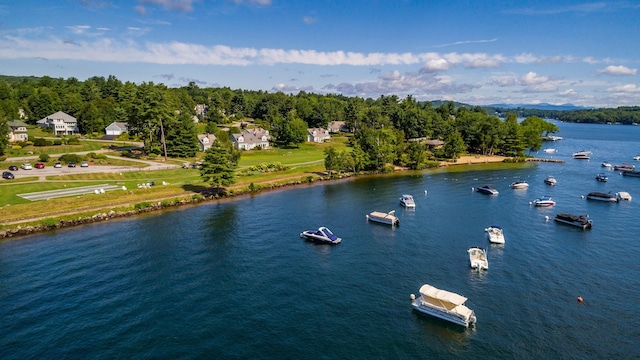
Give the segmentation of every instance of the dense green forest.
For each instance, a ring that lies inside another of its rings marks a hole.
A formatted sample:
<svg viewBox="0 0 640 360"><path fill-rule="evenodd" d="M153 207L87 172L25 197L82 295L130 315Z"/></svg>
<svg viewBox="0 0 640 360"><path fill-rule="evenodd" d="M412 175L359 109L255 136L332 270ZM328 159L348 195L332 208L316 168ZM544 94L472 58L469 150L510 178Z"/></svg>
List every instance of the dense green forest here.
<svg viewBox="0 0 640 360"><path fill-rule="evenodd" d="M106 126L114 122L127 122L130 136L144 141L146 152L161 154L161 129L164 130L169 156L192 157L197 151L196 127L194 121L196 104L204 104L208 111L198 116L198 121L206 126L206 131L215 134L223 142L228 141L228 132L218 131L218 125L236 122L252 122L269 130L276 146L294 146L305 140L299 136L301 129L316 127L325 128L332 121L344 121L350 132L351 150L347 159L345 154L337 154L336 169L356 169L381 170L391 164L420 168L430 159L442 158L455 159L462 153L495 154L522 156L527 151L537 151L541 146L541 135L559 131L555 125L533 115L518 123L516 113L505 114L504 120L480 107L464 106L451 102L432 103L415 101L411 96L401 99L396 96L382 96L378 99L350 97L334 94L323 95L301 92L295 95L225 88L202 88L193 82L178 88L170 88L163 84L122 82L115 77L92 77L82 82L75 78L27 77L0 77L0 122L19 118L20 111L26 116L21 121L31 124L58 111L62 111L77 118L81 134L89 137L102 135ZM444 141L443 148L430 149L420 140L437 139Z"/></svg>
<svg viewBox="0 0 640 360"><path fill-rule="evenodd" d="M511 112L516 113L518 117L525 118L531 116L537 116L546 119L556 119L564 122L583 123L610 124L622 124L627 125L636 124L640 124L640 106L633 106L629 107L608 108L594 109L572 110L568 111L535 109L519 108L515 109L493 108L485 108L489 113L501 115Z"/></svg>

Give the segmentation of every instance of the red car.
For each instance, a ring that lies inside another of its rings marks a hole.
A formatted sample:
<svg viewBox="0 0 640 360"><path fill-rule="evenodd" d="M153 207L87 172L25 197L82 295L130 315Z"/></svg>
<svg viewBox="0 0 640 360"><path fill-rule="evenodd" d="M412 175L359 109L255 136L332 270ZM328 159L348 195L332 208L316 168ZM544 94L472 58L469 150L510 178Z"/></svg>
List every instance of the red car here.
<svg viewBox="0 0 640 360"><path fill-rule="evenodd" d="M40 169L42 169L46 166L42 163L36 163L35 166L35 168Z"/></svg>

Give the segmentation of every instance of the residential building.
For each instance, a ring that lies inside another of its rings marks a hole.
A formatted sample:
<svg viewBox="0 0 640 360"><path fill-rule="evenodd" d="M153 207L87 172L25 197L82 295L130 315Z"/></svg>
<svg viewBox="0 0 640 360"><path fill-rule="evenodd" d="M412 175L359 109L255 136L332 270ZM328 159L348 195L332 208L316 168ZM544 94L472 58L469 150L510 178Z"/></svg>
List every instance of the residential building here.
<svg viewBox="0 0 640 360"><path fill-rule="evenodd" d="M48 127L52 129L55 135L69 135L78 134L79 130L76 118L61 111L59 111L42 119L37 121L37 125L44 127Z"/></svg>
<svg viewBox="0 0 640 360"><path fill-rule="evenodd" d="M269 131L261 128L254 128L252 129L248 129L238 134L231 134L231 139L234 144L238 149L245 150L249 150L258 147L265 149L269 148L270 146L269 142L270 138Z"/></svg>
<svg viewBox="0 0 640 360"><path fill-rule="evenodd" d="M125 122L114 122L105 128L106 135L111 135L118 136L128 132L128 124Z"/></svg>
<svg viewBox="0 0 640 360"><path fill-rule="evenodd" d="M344 121L333 121L329 123L328 128L329 132L332 133L348 132L349 132L349 130L346 126Z"/></svg>
<svg viewBox="0 0 640 360"><path fill-rule="evenodd" d="M308 136L307 141L310 142L323 143L321 142L329 141L331 138L329 132L330 131L326 129L316 128L309 128L308 131Z"/></svg>
<svg viewBox="0 0 640 360"><path fill-rule="evenodd" d="M216 140L216 139L215 135L211 134L201 134L197 135L199 141L200 151L205 151L209 149Z"/></svg>
<svg viewBox="0 0 640 360"><path fill-rule="evenodd" d="M9 142L24 142L28 141L27 124L19 120L12 120L8 122L9 131L8 134Z"/></svg>

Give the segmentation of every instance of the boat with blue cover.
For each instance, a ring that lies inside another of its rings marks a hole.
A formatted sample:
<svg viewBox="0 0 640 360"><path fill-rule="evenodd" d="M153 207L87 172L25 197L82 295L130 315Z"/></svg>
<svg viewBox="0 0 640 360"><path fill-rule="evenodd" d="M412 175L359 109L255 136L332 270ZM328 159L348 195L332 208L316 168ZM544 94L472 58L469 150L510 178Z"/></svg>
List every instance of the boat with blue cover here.
<svg viewBox="0 0 640 360"><path fill-rule="evenodd" d="M487 184L477 188L476 191L484 194L493 195L497 195L500 193L491 185Z"/></svg>
<svg viewBox="0 0 640 360"><path fill-rule="evenodd" d="M305 231L300 234L300 237L305 238L308 240L318 243L327 244L338 244L341 242L341 238L338 237L334 234L326 227L320 227L317 231L309 230Z"/></svg>

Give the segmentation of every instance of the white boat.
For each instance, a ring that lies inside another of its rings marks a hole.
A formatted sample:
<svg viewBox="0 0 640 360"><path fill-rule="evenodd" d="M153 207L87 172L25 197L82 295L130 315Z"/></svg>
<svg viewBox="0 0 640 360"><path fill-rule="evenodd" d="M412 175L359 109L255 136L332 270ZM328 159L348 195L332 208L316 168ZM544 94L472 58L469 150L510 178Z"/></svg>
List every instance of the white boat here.
<svg viewBox="0 0 640 360"><path fill-rule="evenodd" d="M623 191L619 191L621 192L616 193L617 198L621 201L630 201L632 200L632 196L627 192Z"/></svg>
<svg viewBox="0 0 640 360"><path fill-rule="evenodd" d="M476 191L484 194L493 195L497 195L500 193L491 185L487 184L477 188Z"/></svg>
<svg viewBox="0 0 640 360"><path fill-rule="evenodd" d="M543 137L543 140L548 141L558 141L563 139L563 137L559 136L551 135L547 135L549 136Z"/></svg>
<svg viewBox="0 0 640 360"><path fill-rule="evenodd" d="M394 226L399 224L399 220L395 215L394 217L395 211L396 210L394 210L387 213L379 212L375 211L370 213L371 214L366 215L367 220L368 220Z"/></svg>
<svg viewBox="0 0 640 360"><path fill-rule="evenodd" d="M543 152L548 153L553 153L557 152L557 150L553 148L548 148L543 150L545 151Z"/></svg>
<svg viewBox="0 0 640 360"><path fill-rule="evenodd" d="M412 195L404 194L400 199L400 204L406 208L415 208L415 203L414 199Z"/></svg>
<svg viewBox="0 0 640 360"><path fill-rule="evenodd" d="M305 238L308 240L318 243L329 244L338 244L341 242L341 238L340 238L335 235L326 227L321 227L316 231L312 230L308 230L301 233L299 237Z"/></svg>
<svg viewBox="0 0 640 360"><path fill-rule="evenodd" d="M638 156L634 156L633 159L634 160L640 161L640 155L636 155Z"/></svg>
<svg viewBox="0 0 640 360"><path fill-rule="evenodd" d="M604 161L606 162L602 162L601 166L606 168L610 168L612 167L611 163Z"/></svg>
<svg viewBox="0 0 640 360"><path fill-rule="evenodd" d="M557 203L555 201L550 198L552 197L545 196L534 200L533 203L535 206L542 207L546 207L553 206Z"/></svg>
<svg viewBox="0 0 640 360"><path fill-rule="evenodd" d="M485 232L487 232L489 239L490 243L503 244L505 243L504 233L502 228L498 226L494 225L491 226L485 229Z"/></svg>
<svg viewBox="0 0 640 360"><path fill-rule="evenodd" d="M588 215L574 215L566 213L556 214L555 221L575 226L580 227L584 230L585 229L592 229L592 220L588 219Z"/></svg>
<svg viewBox="0 0 640 360"><path fill-rule="evenodd" d="M597 181L602 182L606 182L608 181L608 177L603 173L598 173L595 178Z"/></svg>
<svg viewBox="0 0 640 360"><path fill-rule="evenodd" d="M414 309L422 313L444 320L466 327L471 324L475 324L477 320L474 311L463 305L467 300L467 298L456 293L438 289L428 284L424 284L420 289L420 296L416 298L415 294L411 294L412 305Z"/></svg>
<svg viewBox="0 0 640 360"><path fill-rule="evenodd" d="M592 192L588 194L586 198L590 200L596 200L610 202L617 202L618 198L614 195L606 193L598 192Z"/></svg>
<svg viewBox="0 0 640 360"><path fill-rule="evenodd" d="M557 184L557 180L552 176L547 176L549 177L545 178L544 182L549 185L553 186Z"/></svg>
<svg viewBox="0 0 640 360"><path fill-rule="evenodd" d="M574 153L572 155L574 159L582 159L589 160L592 153L591 152L586 150L582 150Z"/></svg>
<svg viewBox="0 0 640 360"><path fill-rule="evenodd" d="M470 266L472 269L483 270L488 270L488 261L485 249L475 246L468 249L467 251L469 255Z"/></svg>
<svg viewBox="0 0 640 360"><path fill-rule="evenodd" d="M510 187L513 189L525 189L529 187L529 184L525 181L515 181L510 184Z"/></svg>

